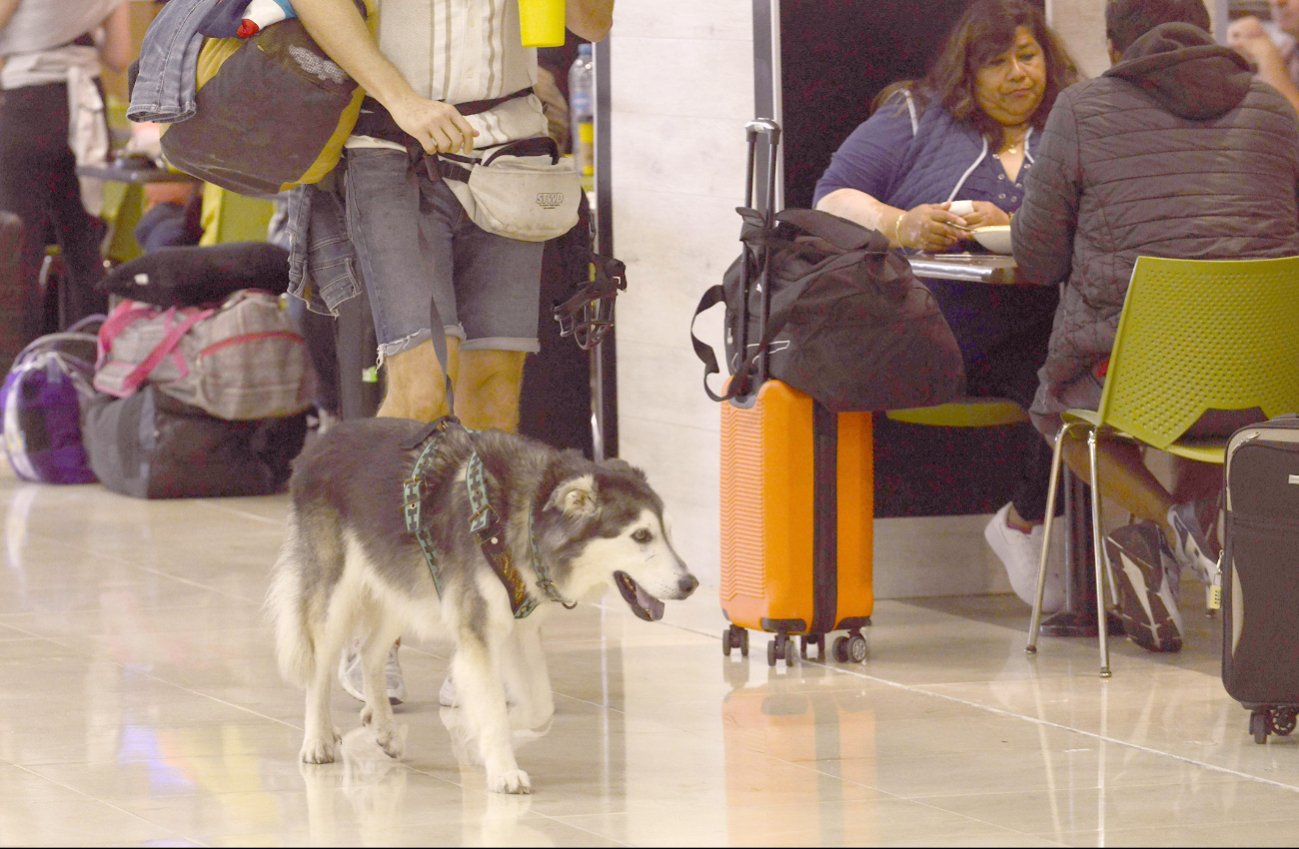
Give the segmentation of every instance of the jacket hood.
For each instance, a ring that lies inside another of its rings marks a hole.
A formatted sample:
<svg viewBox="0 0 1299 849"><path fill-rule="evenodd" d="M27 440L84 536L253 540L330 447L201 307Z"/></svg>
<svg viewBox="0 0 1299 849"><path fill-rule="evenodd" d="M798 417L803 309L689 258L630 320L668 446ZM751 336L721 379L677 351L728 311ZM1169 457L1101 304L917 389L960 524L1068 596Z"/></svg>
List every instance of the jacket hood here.
<svg viewBox="0 0 1299 849"><path fill-rule="evenodd" d="M1121 61L1103 74L1125 80L1142 88L1173 114L1184 118L1202 120L1220 116L1239 105L1249 90L1252 77L1247 61L1232 49L1216 44L1208 33L1194 25L1182 23L1167 23L1155 27L1132 43L1124 53Z"/></svg>

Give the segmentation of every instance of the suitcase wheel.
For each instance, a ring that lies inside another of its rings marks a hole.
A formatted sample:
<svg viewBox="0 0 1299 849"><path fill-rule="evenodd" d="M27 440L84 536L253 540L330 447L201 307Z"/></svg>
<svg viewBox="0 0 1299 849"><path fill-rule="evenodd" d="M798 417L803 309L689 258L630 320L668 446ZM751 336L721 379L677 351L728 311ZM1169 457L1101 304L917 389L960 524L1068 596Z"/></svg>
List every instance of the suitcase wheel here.
<svg viewBox="0 0 1299 849"><path fill-rule="evenodd" d="M774 667L779 659L783 659L787 667L794 665L794 660L796 652L793 640L786 634L778 632L768 644L767 653L768 666Z"/></svg>
<svg viewBox="0 0 1299 849"><path fill-rule="evenodd" d="M732 625L722 632L722 646L724 655L729 657L733 648L739 648L743 657L748 657L749 651L748 630Z"/></svg>
<svg viewBox="0 0 1299 849"><path fill-rule="evenodd" d="M1299 708L1291 706L1280 706L1276 707L1263 707L1252 709L1250 717L1250 732L1257 744L1264 744L1269 734L1275 734L1285 736L1289 735L1296 729L1296 714Z"/></svg>
<svg viewBox="0 0 1299 849"><path fill-rule="evenodd" d="M825 634L812 634L800 636L800 657L805 660L808 658L808 649L809 645L815 645L817 648L817 660L825 661Z"/></svg>
<svg viewBox="0 0 1299 849"><path fill-rule="evenodd" d="M1267 738L1269 729L1269 711L1266 709L1257 709L1251 712L1250 719L1250 732L1257 744L1264 744Z"/></svg>
<svg viewBox="0 0 1299 849"><path fill-rule="evenodd" d="M841 663L853 662L860 663L865 661L868 655L868 645L866 637L858 631L851 631L849 636L836 638L833 645L835 659Z"/></svg>

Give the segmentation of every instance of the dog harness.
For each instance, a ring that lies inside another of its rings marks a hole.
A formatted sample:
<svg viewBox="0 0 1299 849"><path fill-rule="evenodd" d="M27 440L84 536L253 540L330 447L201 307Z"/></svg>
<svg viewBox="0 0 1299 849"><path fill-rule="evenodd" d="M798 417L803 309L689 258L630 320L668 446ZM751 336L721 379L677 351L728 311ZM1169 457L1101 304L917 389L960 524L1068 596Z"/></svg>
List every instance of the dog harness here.
<svg viewBox="0 0 1299 849"><path fill-rule="evenodd" d="M466 467L465 480L471 509L470 532L508 594L514 619L526 618L540 603L529 594L523 577L513 562L511 554L504 542L501 517L491 506L487 494L482 461L477 451L471 451ZM415 536L424 555L438 596L442 597L442 581L429 524L423 521L421 509L426 489L424 484L440 438L451 425L461 424L453 417L447 416L438 420L423 441L424 445L409 477L403 481L403 513L406 529ZM564 599L542 565L533 530L533 515L529 510L528 523L528 538L533 568L539 585L550 599L572 610L577 603ZM465 429L472 437L473 431Z"/></svg>

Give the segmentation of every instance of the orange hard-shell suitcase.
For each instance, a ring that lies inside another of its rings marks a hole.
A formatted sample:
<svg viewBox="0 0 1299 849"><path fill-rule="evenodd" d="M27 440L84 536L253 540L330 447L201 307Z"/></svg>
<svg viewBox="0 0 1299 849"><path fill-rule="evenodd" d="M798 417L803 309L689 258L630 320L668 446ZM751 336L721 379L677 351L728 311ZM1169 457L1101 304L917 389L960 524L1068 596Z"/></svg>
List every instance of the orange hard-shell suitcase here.
<svg viewBox="0 0 1299 849"><path fill-rule="evenodd" d="M848 631L833 642L833 653L840 662L865 660L868 642L860 630L869 624L874 602L872 577L873 512L872 418L870 412L835 414L806 395L777 380L768 379L747 405L722 404L721 449L721 606L731 624L722 636L725 654L738 647L747 656L748 628L776 634L768 646L767 663L793 662L793 635L800 635L802 656L811 642L824 658L826 633Z"/></svg>
<svg viewBox="0 0 1299 849"><path fill-rule="evenodd" d="M861 629L869 624L872 611L873 505L872 421L870 412L836 414L812 398L778 380L767 378L767 348L757 352L756 392L723 401L721 431L721 605L731 624L722 635L725 654L738 647L747 657L749 628L774 633L767 652L768 665L794 662L793 636L799 635L804 658L809 644L817 645L820 658L825 656L825 635L834 630L848 633L834 641L834 655L840 662L865 660L868 646ZM763 200L767 228L771 228L780 129L775 122L760 118L746 125L749 148L745 207L754 207L757 137L768 138L767 193ZM748 262L742 264L743 309L748 307L751 285L760 285L760 334L764 333L769 310L769 291L763 280L750 280ZM739 323L738 351L748 351L747 318ZM744 247L762 252L760 279L768 269L769 246Z"/></svg>

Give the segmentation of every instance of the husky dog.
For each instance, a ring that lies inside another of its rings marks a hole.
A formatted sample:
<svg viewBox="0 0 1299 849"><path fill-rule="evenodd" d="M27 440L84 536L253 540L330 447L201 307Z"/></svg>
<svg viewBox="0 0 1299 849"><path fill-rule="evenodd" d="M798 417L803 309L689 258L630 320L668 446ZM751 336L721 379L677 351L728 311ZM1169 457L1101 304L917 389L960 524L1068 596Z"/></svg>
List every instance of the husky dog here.
<svg viewBox="0 0 1299 849"><path fill-rule="evenodd" d="M294 462L287 538L274 568L265 604L274 623L279 667L286 680L306 688L305 731L301 757L307 763L333 763L340 738L330 719L331 684L337 659L354 634L360 638L365 705L360 714L384 752L395 758L402 754L384 684L384 658L402 633L449 637L457 643L451 669L465 724L485 768L489 791L529 794L530 778L517 764L512 744L507 691L522 724L535 729L550 719L555 705L539 637L540 624L563 605L612 584L640 619L660 619L666 599L685 599L699 584L673 548L665 528L662 502L639 470L618 459L595 463L574 451L560 451L530 438L498 431L469 432L450 418L433 425L399 419L382 418L342 422L314 440ZM497 517L485 534L470 531L476 515Z"/></svg>

